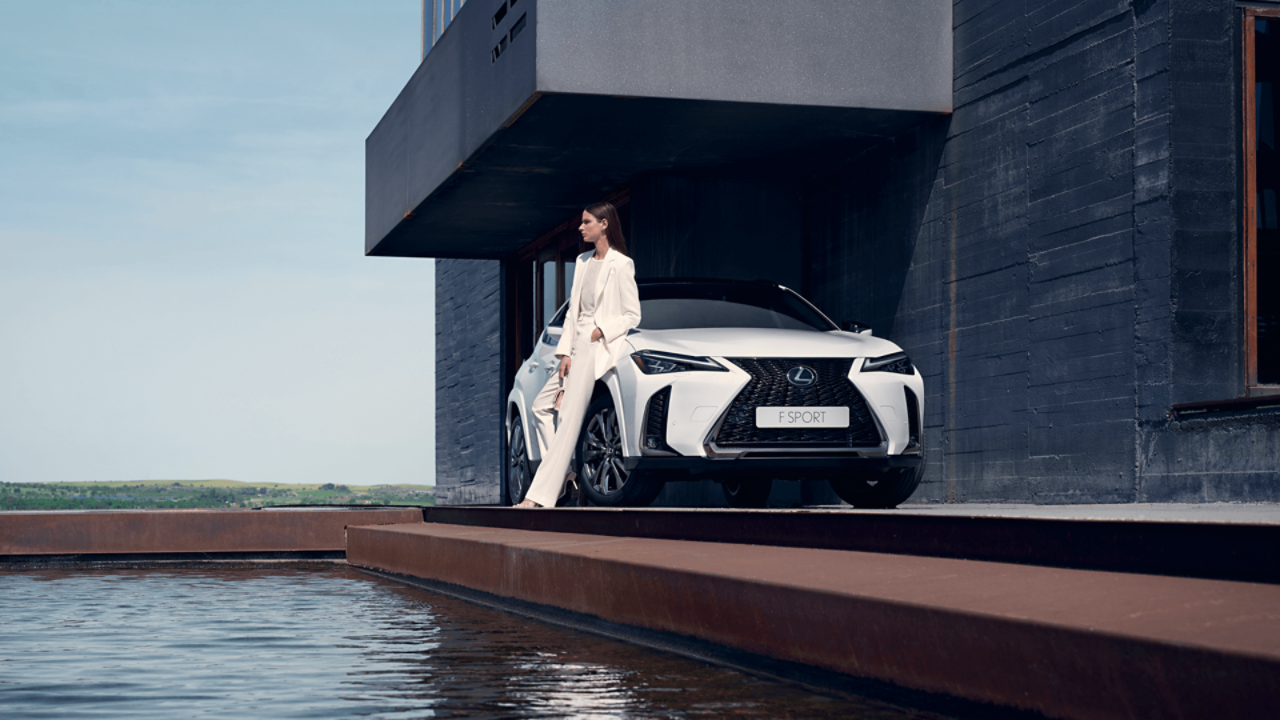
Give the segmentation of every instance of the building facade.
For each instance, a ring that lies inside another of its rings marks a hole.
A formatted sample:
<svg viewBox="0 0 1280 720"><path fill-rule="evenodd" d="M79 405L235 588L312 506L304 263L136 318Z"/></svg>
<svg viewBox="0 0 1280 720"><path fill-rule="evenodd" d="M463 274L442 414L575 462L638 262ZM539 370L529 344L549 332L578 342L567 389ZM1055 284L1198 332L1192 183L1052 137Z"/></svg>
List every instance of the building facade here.
<svg viewBox="0 0 1280 720"><path fill-rule="evenodd" d="M714 3L606 3L589 0L469 0L427 54L423 64L368 141L367 253L437 257L437 484L441 503L501 503L504 402L512 373L570 284L577 211L604 197L621 206L639 276L766 278L797 289L834 320L858 319L905 348L925 377L926 476L913 500L1059 503L1280 500L1280 292L1276 288L1280 241L1273 90L1280 5L1230 0L955 0L905 4L878 0ZM715 489L685 483L659 499L670 504L718 502ZM805 484L775 492L777 504L831 501L822 487Z"/></svg>

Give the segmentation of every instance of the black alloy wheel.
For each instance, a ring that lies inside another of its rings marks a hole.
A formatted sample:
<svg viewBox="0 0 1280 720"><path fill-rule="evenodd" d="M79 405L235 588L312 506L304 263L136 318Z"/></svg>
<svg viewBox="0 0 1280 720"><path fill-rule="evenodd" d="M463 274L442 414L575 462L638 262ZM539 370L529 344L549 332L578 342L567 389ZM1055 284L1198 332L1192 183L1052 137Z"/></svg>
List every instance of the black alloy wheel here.
<svg viewBox="0 0 1280 720"><path fill-rule="evenodd" d="M516 414L513 419L508 441L507 497L511 505L517 504L524 499L532 481L532 475L527 443L521 418Z"/></svg>
<svg viewBox="0 0 1280 720"><path fill-rule="evenodd" d="M871 509L885 509L894 508L909 498L917 488L924 472L924 465L914 467L877 469L852 471L846 477L830 480L830 484L834 492L843 500L856 508Z"/></svg>
<svg viewBox="0 0 1280 720"><path fill-rule="evenodd" d="M730 507L740 509L757 509L766 507L773 483L773 479L768 480L724 480L721 484L723 493Z"/></svg>
<svg viewBox="0 0 1280 720"><path fill-rule="evenodd" d="M647 506L656 498L664 484L664 479L656 472L628 471L625 466L622 437L617 414L611 395L604 393L591 402L587 410L576 453L576 470L579 490L586 495L591 504L607 507L624 507Z"/></svg>

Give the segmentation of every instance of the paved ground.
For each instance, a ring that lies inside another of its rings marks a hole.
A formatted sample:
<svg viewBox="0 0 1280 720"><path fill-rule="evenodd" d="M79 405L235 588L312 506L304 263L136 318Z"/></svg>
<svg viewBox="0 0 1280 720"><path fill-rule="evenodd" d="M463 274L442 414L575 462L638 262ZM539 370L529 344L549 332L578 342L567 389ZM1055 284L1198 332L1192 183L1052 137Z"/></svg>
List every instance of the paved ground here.
<svg viewBox="0 0 1280 720"><path fill-rule="evenodd" d="M927 515L1021 517L1076 519L1112 519L1280 524L1280 503L1129 504L1083 505L979 504L975 503L953 504L908 504L891 511L854 511L859 512L885 512Z"/></svg>
<svg viewBox="0 0 1280 720"><path fill-rule="evenodd" d="M899 515L1053 518L1062 519L1088 519L1247 523L1257 524L1280 525L1280 503L1208 503L1186 504L1172 503L1065 505L1002 504L994 503L917 504L910 503L893 510L856 510L846 505L814 506L793 509L775 508L753 512L790 513L826 512L892 514ZM672 512L717 512L730 510L726 508L650 508Z"/></svg>

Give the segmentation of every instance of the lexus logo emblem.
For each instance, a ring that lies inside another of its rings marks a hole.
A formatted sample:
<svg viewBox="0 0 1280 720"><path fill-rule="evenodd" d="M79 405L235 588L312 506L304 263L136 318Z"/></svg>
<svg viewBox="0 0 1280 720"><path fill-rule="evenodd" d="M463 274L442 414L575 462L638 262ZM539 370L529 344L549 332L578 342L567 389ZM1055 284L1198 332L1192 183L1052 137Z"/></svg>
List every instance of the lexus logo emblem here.
<svg viewBox="0 0 1280 720"><path fill-rule="evenodd" d="M812 385L816 382L817 378L815 371L808 367L804 366L797 366L790 369L787 374L787 379L790 384L797 387L808 387Z"/></svg>

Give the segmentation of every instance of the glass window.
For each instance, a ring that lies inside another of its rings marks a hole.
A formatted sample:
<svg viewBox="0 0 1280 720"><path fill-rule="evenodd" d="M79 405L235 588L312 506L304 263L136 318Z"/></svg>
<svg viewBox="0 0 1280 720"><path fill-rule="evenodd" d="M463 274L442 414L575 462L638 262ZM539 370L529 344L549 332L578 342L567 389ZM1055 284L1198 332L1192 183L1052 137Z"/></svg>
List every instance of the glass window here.
<svg viewBox="0 0 1280 720"><path fill-rule="evenodd" d="M564 276L564 294L561 302L568 299L571 295L573 281L576 268L576 256L570 253L565 253L566 257L562 260Z"/></svg>
<svg viewBox="0 0 1280 720"><path fill-rule="evenodd" d="M640 329L655 330L729 327L793 329L827 331L839 329L799 295L772 286L750 283L647 283L639 287L641 306Z"/></svg>
<svg viewBox="0 0 1280 720"><path fill-rule="evenodd" d="M538 282L539 270L539 264L533 261L530 265L532 269L532 275L530 287L532 294L531 302L523 308L517 308L517 312L519 312L523 315L527 315L530 329L530 337L534 338L538 337L540 329L541 319L537 311L539 305L537 301L539 294Z"/></svg>
<svg viewBox="0 0 1280 720"><path fill-rule="evenodd" d="M439 39L447 27L464 5L466 0L425 0L423 5L424 15L424 34L430 41L429 46L433 46ZM428 46L425 50L430 51Z"/></svg>
<svg viewBox="0 0 1280 720"><path fill-rule="evenodd" d="M541 310L540 317L546 319L553 318L558 305L557 298L557 260L554 251L544 251L539 258L541 294Z"/></svg>

